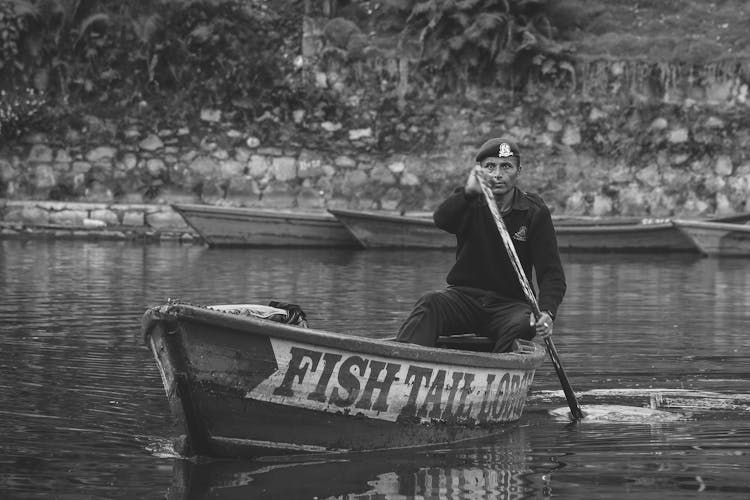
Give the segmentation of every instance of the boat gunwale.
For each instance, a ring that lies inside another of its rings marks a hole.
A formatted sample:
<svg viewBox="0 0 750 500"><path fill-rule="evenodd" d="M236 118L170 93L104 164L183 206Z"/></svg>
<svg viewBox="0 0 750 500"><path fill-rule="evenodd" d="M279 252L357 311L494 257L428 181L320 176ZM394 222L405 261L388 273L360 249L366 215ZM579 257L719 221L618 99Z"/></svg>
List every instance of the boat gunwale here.
<svg viewBox="0 0 750 500"><path fill-rule="evenodd" d="M372 212L341 209L329 209L326 210L334 217L339 220L339 214L345 218L374 220L386 222L395 222L400 223L405 221L414 224L436 228L432 217L420 217L409 215L397 215L393 214Z"/></svg>
<svg viewBox="0 0 750 500"><path fill-rule="evenodd" d="M273 219L296 219L309 221L330 223L328 222L338 223L337 219L329 213L325 211L314 212L312 211L307 212L303 211L289 210L262 209L242 207L229 207L212 205L190 204L172 204L171 207L185 218L196 215L200 216L223 215L249 216Z"/></svg>
<svg viewBox="0 0 750 500"><path fill-rule="evenodd" d="M734 232L750 233L750 225L725 222L704 221L680 219L673 219L672 222L675 227L680 228L689 228L713 230L718 230Z"/></svg>
<svg viewBox="0 0 750 500"><path fill-rule="evenodd" d="M146 344L151 333L153 324L161 320L171 321L190 320L205 324L220 326L251 335L259 335L323 347L353 352L362 355L373 355L413 362L489 369L534 370L544 362L546 351L544 347L532 341L533 351L527 352L489 353L423 346L391 340L344 334L330 331L289 325L262 319L251 316L218 311L189 304L168 304L149 308L144 314L142 320L142 330Z"/></svg>
<svg viewBox="0 0 750 500"><path fill-rule="evenodd" d="M674 228L672 222L661 222L657 223L614 224L610 225L605 224L597 225L556 225L555 228L556 233L566 234L573 233L591 233L595 234L610 233L629 233L627 234L670 230Z"/></svg>

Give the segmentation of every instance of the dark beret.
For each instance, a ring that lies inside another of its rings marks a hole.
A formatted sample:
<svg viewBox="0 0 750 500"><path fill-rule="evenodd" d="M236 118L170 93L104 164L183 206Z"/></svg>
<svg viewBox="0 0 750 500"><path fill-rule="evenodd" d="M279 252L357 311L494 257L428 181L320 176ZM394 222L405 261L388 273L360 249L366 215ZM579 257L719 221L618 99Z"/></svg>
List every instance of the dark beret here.
<svg viewBox="0 0 750 500"><path fill-rule="evenodd" d="M520 163L520 152L516 144L509 140L501 138L494 138L487 141L480 147L475 160L480 163L484 158L492 157L505 158L515 156Z"/></svg>

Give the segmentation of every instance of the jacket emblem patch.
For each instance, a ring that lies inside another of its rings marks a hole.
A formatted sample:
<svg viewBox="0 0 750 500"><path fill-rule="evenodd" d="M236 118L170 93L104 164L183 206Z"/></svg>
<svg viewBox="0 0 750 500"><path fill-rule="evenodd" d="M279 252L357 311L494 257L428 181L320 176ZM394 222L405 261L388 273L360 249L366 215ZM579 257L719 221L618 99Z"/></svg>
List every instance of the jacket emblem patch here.
<svg viewBox="0 0 750 500"><path fill-rule="evenodd" d="M521 226L521 227L513 236L514 239L518 241L523 241L523 242L527 241L527 227L525 226Z"/></svg>

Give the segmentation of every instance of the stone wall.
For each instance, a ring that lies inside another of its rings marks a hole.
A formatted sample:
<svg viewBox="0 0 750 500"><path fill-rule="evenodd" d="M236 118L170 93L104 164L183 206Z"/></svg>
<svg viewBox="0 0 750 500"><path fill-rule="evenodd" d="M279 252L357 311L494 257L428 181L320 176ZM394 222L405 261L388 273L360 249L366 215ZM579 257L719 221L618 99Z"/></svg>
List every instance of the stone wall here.
<svg viewBox="0 0 750 500"><path fill-rule="evenodd" d="M416 82L404 55L375 52L350 64L319 56L327 46L321 30L305 25L306 47L300 63L315 85L338 94L342 103L351 103L339 121L330 121L302 109L292 110L284 124L279 114L267 113L245 128L234 125L227 110L204 108L185 124L169 128L113 118L80 117L81 128L54 138L38 132L0 146L0 199L162 206L176 201L276 209L323 209L330 207L376 210L431 210L456 186L463 185L477 147L489 137L504 136L519 142L523 157L522 187L541 194L554 213L579 215L700 216L750 210L750 119L746 65L731 64L702 73L673 71L669 65L658 65L660 80L652 82L653 68L644 62L588 61L580 65L571 83L530 82L523 96L506 89L468 87L461 95L436 97L434 90ZM406 123L404 114L392 116L364 105L366 95L392 95L406 109L431 111ZM283 132L270 142L253 132L270 122ZM429 138L427 147L408 144L410 139ZM62 210L53 209L49 216L63 217ZM7 220L14 212L4 209L1 216ZM398 150L379 145L406 144ZM389 140L393 134L403 136L400 142Z"/></svg>
<svg viewBox="0 0 750 500"><path fill-rule="evenodd" d="M292 144L262 144L258 138L214 121L207 130L130 128L114 131L105 144L58 140L34 133L10 147L0 148L0 198L11 200L42 200L116 204L166 205L177 201L265 208L323 209L327 207L394 210L431 210L454 187L463 183L477 146L490 136L503 135L519 141L523 159L522 186L543 196L555 213L596 215L689 216L750 210L750 122L744 107L660 107L639 109L625 104L575 103L566 107L558 103L558 108L544 103L519 103L490 120L482 110L446 105L437 127L439 139L432 152L379 154L370 144L378 131L337 129L329 134L337 136L336 150L323 150Z"/></svg>
<svg viewBox="0 0 750 500"><path fill-rule="evenodd" d="M7 238L20 237L51 237L56 238L118 240L136 240L154 242L171 241L183 243L202 242L201 238L184 221L181 216L166 205L111 204L99 203L34 201L16 201L0 200L0 236Z"/></svg>

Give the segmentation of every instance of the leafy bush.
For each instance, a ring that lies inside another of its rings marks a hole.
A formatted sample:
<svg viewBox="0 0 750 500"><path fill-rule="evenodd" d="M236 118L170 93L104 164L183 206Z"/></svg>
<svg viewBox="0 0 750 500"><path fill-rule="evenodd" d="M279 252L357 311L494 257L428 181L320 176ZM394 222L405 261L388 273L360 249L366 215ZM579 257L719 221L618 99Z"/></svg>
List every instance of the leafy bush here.
<svg viewBox="0 0 750 500"><path fill-rule="evenodd" d="M196 115L195 107L206 106L240 109L249 120L271 109L283 113L307 101L300 73L293 62L301 43L301 12L295 0L280 0L271 4L279 11L270 10L266 2L258 0L0 0L0 32L7 32L0 41L4 79L14 87L31 87L46 92L60 106L73 110L82 106L97 106L98 114L136 113L146 109L163 118L165 112Z"/></svg>
<svg viewBox="0 0 750 500"><path fill-rule="evenodd" d="M565 46L557 42L576 26L575 20L584 13L579 4L571 0L542 0L531 2L524 0L469 0L455 1L427 0L394 0L385 4L373 14L379 18L378 24L398 32L402 40L417 39L421 47L420 62L423 69L447 78L446 83L454 88L471 80L490 84L498 78L519 87L523 86L535 70L540 76L546 61L566 60Z"/></svg>
<svg viewBox="0 0 750 500"><path fill-rule="evenodd" d="M19 49L21 34L25 31L26 26L23 7L11 1L2 0L0 3L0 35L0 71L7 72L11 70L11 66L16 60L19 54Z"/></svg>
<svg viewBox="0 0 750 500"><path fill-rule="evenodd" d="M19 135L27 130L29 126L35 123L43 117L42 113L45 103L45 97L32 89L28 88L21 93L10 91L0 90L0 137L5 138L10 138Z"/></svg>

